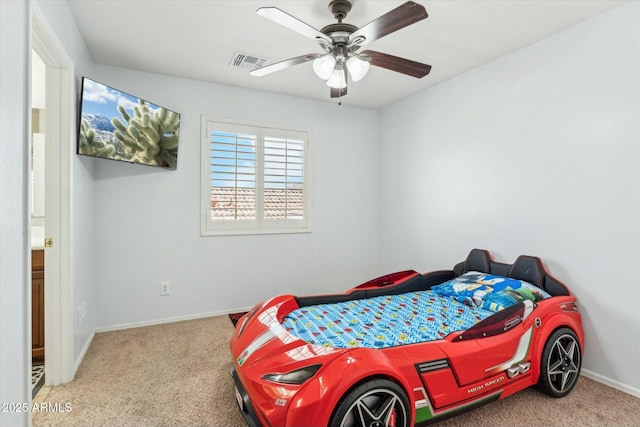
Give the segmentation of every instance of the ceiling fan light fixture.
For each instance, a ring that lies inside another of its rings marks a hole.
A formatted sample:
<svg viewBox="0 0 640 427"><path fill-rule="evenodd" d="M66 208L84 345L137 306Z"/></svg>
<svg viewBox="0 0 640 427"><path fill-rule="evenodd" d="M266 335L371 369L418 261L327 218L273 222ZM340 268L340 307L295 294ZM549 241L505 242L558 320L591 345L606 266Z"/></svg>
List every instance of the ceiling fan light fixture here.
<svg viewBox="0 0 640 427"><path fill-rule="evenodd" d="M368 61L365 61L355 56L351 56L346 62L346 66L353 81L356 82L362 79L367 73L369 71L370 65Z"/></svg>
<svg viewBox="0 0 640 427"><path fill-rule="evenodd" d="M321 79L326 80L330 78L334 69L336 63L336 59L331 54L327 54L318 58L314 60L313 65L313 69L316 75Z"/></svg>
<svg viewBox="0 0 640 427"><path fill-rule="evenodd" d="M327 86L337 89L343 89L347 87L347 82L345 72L342 66L337 66L332 72L331 76L327 81Z"/></svg>

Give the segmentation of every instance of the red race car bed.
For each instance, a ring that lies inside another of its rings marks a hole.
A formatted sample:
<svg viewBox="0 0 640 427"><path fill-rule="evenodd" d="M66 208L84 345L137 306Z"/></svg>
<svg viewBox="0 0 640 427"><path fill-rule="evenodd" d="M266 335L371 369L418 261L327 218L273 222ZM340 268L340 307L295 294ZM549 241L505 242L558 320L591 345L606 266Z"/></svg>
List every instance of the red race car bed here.
<svg viewBox="0 0 640 427"><path fill-rule="evenodd" d="M241 412L249 425L280 426L405 426L426 424L507 396L532 385L555 397L562 397L570 392L578 380L583 346L583 330L575 298L565 285L546 272L539 258L522 255L512 264L494 262L487 251L474 249L465 260L452 269L420 274L413 271L404 271L375 279L342 294L304 297L280 296L261 303L239 320L230 344L234 362L232 373L236 386L236 396Z"/></svg>

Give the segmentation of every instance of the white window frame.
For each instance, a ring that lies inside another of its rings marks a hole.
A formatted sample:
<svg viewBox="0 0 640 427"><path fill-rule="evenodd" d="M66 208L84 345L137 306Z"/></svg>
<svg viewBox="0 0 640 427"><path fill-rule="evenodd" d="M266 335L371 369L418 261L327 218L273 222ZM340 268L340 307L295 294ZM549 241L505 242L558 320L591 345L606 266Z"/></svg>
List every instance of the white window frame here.
<svg viewBox="0 0 640 427"><path fill-rule="evenodd" d="M247 121L236 120L202 115L201 121L201 236L268 234L310 233L310 202L311 198L310 171L310 131L306 129ZM233 220L215 221L211 219L211 133L213 129L221 131L240 133L256 133L258 137L256 147L256 220ZM289 137L304 140L303 175L303 219L264 220L264 140L266 136L273 137Z"/></svg>

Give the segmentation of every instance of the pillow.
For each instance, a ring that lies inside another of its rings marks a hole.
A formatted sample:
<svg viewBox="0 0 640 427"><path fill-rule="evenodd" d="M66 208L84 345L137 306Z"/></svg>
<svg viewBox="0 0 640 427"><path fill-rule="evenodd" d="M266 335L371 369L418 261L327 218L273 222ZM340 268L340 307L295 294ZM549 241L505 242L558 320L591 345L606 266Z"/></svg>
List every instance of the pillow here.
<svg viewBox="0 0 640 427"><path fill-rule="evenodd" d="M551 296L543 290L522 280L471 271L439 285L433 286L431 290L442 296L451 297L462 303L496 312L526 299L536 302Z"/></svg>

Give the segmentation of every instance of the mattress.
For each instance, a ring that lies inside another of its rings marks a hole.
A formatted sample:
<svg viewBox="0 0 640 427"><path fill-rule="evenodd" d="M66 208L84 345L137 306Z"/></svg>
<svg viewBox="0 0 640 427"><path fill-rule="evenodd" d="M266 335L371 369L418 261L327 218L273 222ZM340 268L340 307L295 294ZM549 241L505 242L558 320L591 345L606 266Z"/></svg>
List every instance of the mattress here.
<svg viewBox="0 0 640 427"><path fill-rule="evenodd" d="M291 312L282 320L282 325L287 331L311 344L337 348L348 348L361 347L378 349L442 339L452 332L467 329L494 313L479 307L469 307L449 297L443 297L430 290L394 295L389 295L329 304L324 304L302 307Z"/></svg>

